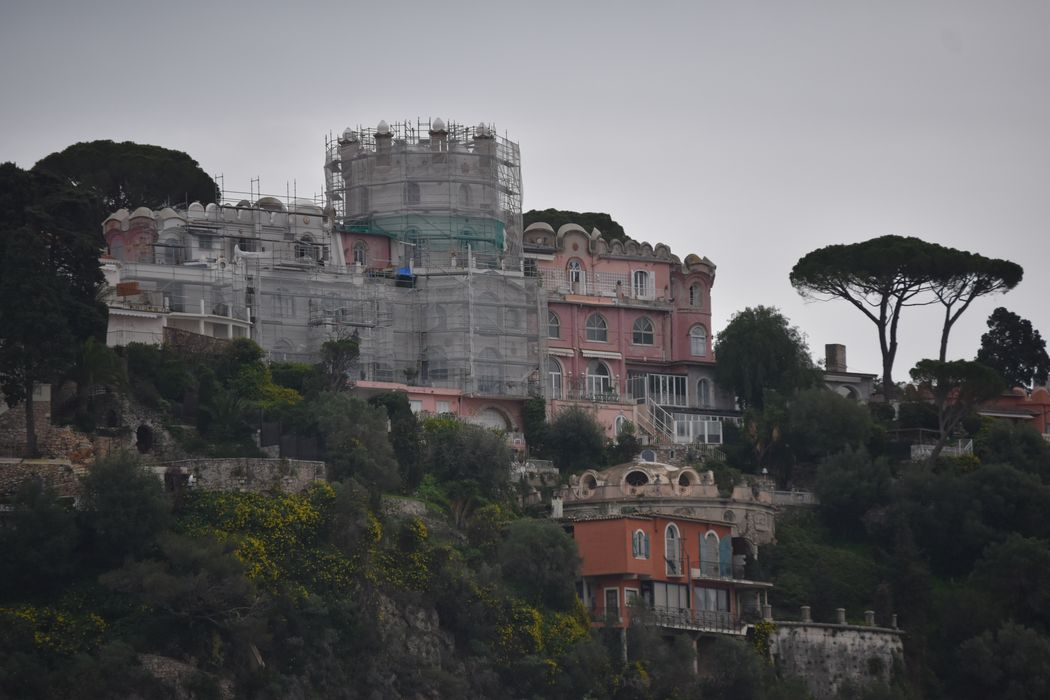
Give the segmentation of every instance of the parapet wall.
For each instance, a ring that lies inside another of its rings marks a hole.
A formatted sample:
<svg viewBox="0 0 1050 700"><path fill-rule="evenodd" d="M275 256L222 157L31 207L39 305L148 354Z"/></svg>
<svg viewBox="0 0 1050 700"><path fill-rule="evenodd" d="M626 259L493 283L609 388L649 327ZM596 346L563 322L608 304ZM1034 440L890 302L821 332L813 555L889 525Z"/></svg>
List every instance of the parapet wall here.
<svg viewBox="0 0 1050 700"><path fill-rule="evenodd" d="M153 471L170 487L178 480L184 484L208 490L298 493L316 482L326 480L325 462L289 459L243 458L216 458L212 459L193 459L168 462L153 466Z"/></svg>
<svg viewBox="0 0 1050 700"><path fill-rule="evenodd" d="M895 629L869 626L777 621L770 648L774 663L782 674L796 676L804 679L811 693L819 700L833 697L846 684L864 685L877 682L890 683L894 666L903 660L902 631Z"/></svg>

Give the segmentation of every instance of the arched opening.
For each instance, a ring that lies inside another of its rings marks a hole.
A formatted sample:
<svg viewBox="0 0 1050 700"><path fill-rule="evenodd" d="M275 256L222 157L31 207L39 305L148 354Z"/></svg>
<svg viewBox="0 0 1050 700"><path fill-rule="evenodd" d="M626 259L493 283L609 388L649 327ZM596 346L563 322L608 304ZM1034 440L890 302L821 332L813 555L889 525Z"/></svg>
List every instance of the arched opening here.
<svg viewBox="0 0 1050 700"><path fill-rule="evenodd" d="M604 317L600 314L595 313L588 316L585 326L586 330L586 340L593 342L608 342L608 325Z"/></svg>
<svg viewBox="0 0 1050 700"><path fill-rule="evenodd" d="M630 486L639 487L647 484L651 481L645 472L639 470L635 470L627 473L625 477L625 482Z"/></svg>
<svg viewBox="0 0 1050 700"><path fill-rule="evenodd" d="M719 540L716 533L708 531L701 540L700 545L700 553L701 572L703 576L713 578L719 577Z"/></svg>
<svg viewBox="0 0 1050 700"><path fill-rule="evenodd" d="M650 555L650 542L649 535L641 529L634 531L632 538L632 552L634 557L640 559L648 559Z"/></svg>
<svg viewBox="0 0 1050 700"><path fill-rule="evenodd" d="M139 453L145 454L151 452L154 446L154 434L152 428L144 424L138 427L136 431L136 447Z"/></svg>
<svg viewBox="0 0 1050 700"><path fill-rule="evenodd" d="M682 559L680 534L678 528L674 523L669 523L665 530L665 551L666 573L671 576L680 576L682 573Z"/></svg>
<svg viewBox="0 0 1050 700"><path fill-rule="evenodd" d="M680 487L690 487L696 483L696 477L694 472L688 471L683 471L678 477L677 482Z"/></svg>
<svg viewBox="0 0 1050 700"><path fill-rule="evenodd" d="M690 354L693 356L706 356L707 352L707 333L705 328L699 324L691 328L689 332L690 342Z"/></svg>
<svg viewBox="0 0 1050 700"><path fill-rule="evenodd" d="M563 375L563 371L560 362L554 358L549 358L548 370L550 399L562 399Z"/></svg>
<svg viewBox="0 0 1050 700"><path fill-rule="evenodd" d="M471 417L470 422L486 428L498 430L508 430L510 427L510 423L504 414L496 408L489 407L481 410Z"/></svg>
<svg viewBox="0 0 1050 700"><path fill-rule="evenodd" d="M584 488L591 491L595 490L598 487L596 477L592 474L587 474L582 478L581 482Z"/></svg>
<svg viewBox="0 0 1050 700"><path fill-rule="evenodd" d="M632 343L639 345L652 345L654 342L654 329L652 321L647 317L640 317L634 321L632 332Z"/></svg>
<svg viewBox="0 0 1050 700"><path fill-rule="evenodd" d="M548 310L548 338L556 339L560 339L560 317L553 311Z"/></svg>
<svg viewBox="0 0 1050 700"><path fill-rule="evenodd" d="M588 364L586 376L587 396L592 399L599 399L611 395L613 391L611 373L608 366L604 362L598 361L593 361Z"/></svg>

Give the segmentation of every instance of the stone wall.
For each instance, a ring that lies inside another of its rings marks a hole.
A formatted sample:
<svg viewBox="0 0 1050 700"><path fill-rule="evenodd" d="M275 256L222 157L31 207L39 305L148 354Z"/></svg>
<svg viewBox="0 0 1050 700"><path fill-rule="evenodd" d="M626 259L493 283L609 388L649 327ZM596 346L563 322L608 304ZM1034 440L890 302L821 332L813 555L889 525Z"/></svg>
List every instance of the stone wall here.
<svg viewBox="0 0 1050 700"><path fill-rule="evenodd" d="M862 685L876 682L887 683L891 680L894 667L903 662L903 634L900 630L871 626L778 621L771 642L771 656L780 673L804 679L811 693L819 700L832 697L846 684Z"/></svg>
<svg viewBox="0 0 1050 700"><path fill-rule="evenodd" d="M63 459L42 459L26 460L14 458L0 458L0 501L7 501L16 494L21 483L26 479L30 478L39 480L54 490L58 497L76 499L80 493L80 485L79 478L85 474L85 468Z"/></svg>
<svg viewBox="0 0 1050 700"><path fill-rule="evenodd" d="M91 454L91 443L88 437L66 426L56 426L51 424L51 409L50 402L36 401L33 404L38 450L41 456L49 458L66 458L81 462ZM23 402L0 414L0 457L24 457L26 450L25 413L25 403Z"/></svg>
<svg viewBox="0 0 1050 700"><path fill-rule="evenodd" d="M160 463L152 467L158 478L165 479L167 474L178 472L188 483L189 475L193 476L193 487L211 490L265 492L276 491L288 493L297 493L307 488L313 483L326 480L325 462L286 459L248 458L213 458L209 459L190 459Z"/></svg>

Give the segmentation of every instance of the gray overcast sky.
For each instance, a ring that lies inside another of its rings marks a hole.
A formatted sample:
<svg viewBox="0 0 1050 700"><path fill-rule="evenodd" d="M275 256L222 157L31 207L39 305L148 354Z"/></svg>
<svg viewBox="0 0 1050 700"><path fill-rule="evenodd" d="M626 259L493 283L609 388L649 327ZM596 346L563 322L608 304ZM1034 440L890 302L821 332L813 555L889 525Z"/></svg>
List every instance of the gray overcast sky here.
<svg viewBox="0 0 1050 700"><path fill-rule="evenodd" d="M6 0L0 8L0 158L24 166L78 141L106 138L156 144L186 151L233 190L247 190L250 178L261 176L262 191L283 194L293 180L301 196L322 190L323 135L352 125L437 116L461 122L493 122L522 148L525 207L607 211L636 239L667 242L680 257L695 251L719 265L714 295L716 332L735 311L758 304L777 305L807 336L816 356L829 341L847 343L851 370L879 372L875 327L844 302L804 303L788 284L788 272L797 259L813 248L891 233L909 235L1020 262L1027 278L1013 293L978 303L960 321L951 339L951 356L973 357L989 312L1003 304L1050 334L1042 300L1050 299L1050 281L1040 270L1050 251L1050 1L736 1L476 2L203 2ZM937 354L939 316L933 307L908 312L895 374L902 380L916 359Z"/></svg>

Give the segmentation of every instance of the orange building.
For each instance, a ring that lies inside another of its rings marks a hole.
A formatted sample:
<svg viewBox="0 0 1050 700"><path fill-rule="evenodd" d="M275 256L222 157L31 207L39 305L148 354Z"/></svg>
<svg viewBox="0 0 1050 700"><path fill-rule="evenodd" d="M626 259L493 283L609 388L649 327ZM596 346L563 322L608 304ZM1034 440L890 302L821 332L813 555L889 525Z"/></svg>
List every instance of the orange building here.
<svg viewBox="0 0 1050 700"><path fill-rule="evenodd" d="M582 562L578 591L596 624L618 627L629 626L632 615L647 614L658 625L667 628L727 634L745 634L749 622L759 620L771 583L747 580L744 573L744 555L734 555L731 525L674 515L638 515L601 516L573 522L568 526L580 550Z"/></svg>

